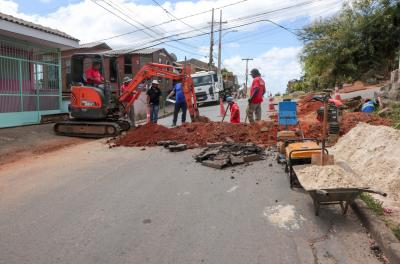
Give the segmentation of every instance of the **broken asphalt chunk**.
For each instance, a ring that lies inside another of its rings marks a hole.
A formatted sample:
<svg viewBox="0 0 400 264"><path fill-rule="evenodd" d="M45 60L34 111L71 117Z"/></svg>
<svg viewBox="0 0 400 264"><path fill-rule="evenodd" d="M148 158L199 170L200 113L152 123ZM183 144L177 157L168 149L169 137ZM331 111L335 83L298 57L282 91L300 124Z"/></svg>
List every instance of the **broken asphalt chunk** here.
<svg viewBox="0 0 400 264"><path fill-rule="evenodd" d="M206 160L202 161L202 165L217 169L223 169L229 162L229 160L227 159L222 159L220 160Z"/></svg>
<svg viewBox="0 0 400 264"><path fill-rule="evenodd" d="M158 146L162 146L167 147L173 145L177 145L179 144L175 141L169 140L165 141L158 141L157 144Z"/></svg>
<svg viewBox="0 0 400 264"><path fill-rule="evenodd" d="M172 145L168 146L168 149L172 152L176 152L183 151L187 149L187 145L185 144L180 144L176 145Z"/></svg>

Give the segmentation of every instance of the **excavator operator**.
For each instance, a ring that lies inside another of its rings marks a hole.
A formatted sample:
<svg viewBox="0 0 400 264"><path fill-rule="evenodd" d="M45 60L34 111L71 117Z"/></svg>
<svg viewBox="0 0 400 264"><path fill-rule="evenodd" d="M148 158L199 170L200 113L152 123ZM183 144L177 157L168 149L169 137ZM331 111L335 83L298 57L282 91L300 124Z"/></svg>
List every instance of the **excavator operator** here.
<svg viewBox="0 0 400 264"><path fill-rule="evenodd" d="M99 61L95 61L92 63L92 67L88 69L85 73L86 79L86 84L92 86L97 86L104 83L104 79L100 72L101 63Z"/></svg>

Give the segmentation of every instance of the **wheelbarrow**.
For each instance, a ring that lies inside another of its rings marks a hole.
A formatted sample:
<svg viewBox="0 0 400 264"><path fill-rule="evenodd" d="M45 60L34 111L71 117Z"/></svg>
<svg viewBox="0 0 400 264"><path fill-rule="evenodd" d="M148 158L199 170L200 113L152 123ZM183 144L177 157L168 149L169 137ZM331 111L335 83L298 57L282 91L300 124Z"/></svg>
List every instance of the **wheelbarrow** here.
<svg viewBox="0 0 400 264"><path fill-rule="evenodd" d="M338 189L333 189L311 190L307 191L312 198L315 212L315 215L318 216L319 214L319 210L322 205L326 205L339 204L343 215L346 215L348 208L360 194L364 192L371 193L379 194L385 197L387 196L387 194L379 191L371 190L368 188L336 188Z"/></svg>
<svg viewBox="0 0 400 264"><path fill-rule="evenodd" d="M298 165L291 167L293 174L297 176L296 178L305 191L309 193L313 201L315 211L315 215L319 216L319 210L322 205L326 205L339 204L341 208L343 216L347 213L349 205L351 205L358 196L363 192L379 194L385 197L388 195L386 193L370 189L369 187L365 187L358 186L342 188L325 188L315 189L309 186L305 185L303 180L304 180L309 176L301 171L306 167L312 165ZM353 174L357 177L354 172L347 163L339 161L336 164L336 165Z"/></svg>

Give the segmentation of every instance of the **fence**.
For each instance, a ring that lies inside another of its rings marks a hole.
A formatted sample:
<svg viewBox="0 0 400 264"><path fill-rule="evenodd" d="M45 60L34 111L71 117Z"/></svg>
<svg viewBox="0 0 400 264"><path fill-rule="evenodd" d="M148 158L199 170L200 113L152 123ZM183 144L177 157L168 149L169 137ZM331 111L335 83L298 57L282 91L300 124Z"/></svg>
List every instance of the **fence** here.
<svg viewBox="0 0 400 264"><path fill-rule="evenodd" d="M59 50L34 45L29 43L3 37L0 36L0 127L13 126L38 123L42 115L59 113L61 106L61 73L60 54Z"/></svg>

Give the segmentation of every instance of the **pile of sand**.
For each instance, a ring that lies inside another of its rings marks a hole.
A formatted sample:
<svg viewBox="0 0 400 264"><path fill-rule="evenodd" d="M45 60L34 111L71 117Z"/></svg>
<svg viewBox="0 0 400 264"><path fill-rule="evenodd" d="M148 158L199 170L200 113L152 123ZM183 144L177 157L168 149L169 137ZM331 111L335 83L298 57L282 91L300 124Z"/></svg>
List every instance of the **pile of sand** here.
<svg viewBox="0 0 400 264"><path fill-rule="evenodd" d="M349 164L352 169L359 175L361 182L368 183L368 186L374 189L386 192L390 198L400 202L400 130L385 126L375 126L363 123L360 123L339 140L337 144L329 152L335 155L335 160L342 160Z"/></svg>
<svg viewBox="0 0 400 264"><path fill-rule="evenodd" d="M345 188L368 187L365 183L361 182L356 174L345 170L341 167L337 165L333 165L321 166L313 165L304 168L296 172L298 178L302 185L305 190L327 189L340 188Z"/></svg>

